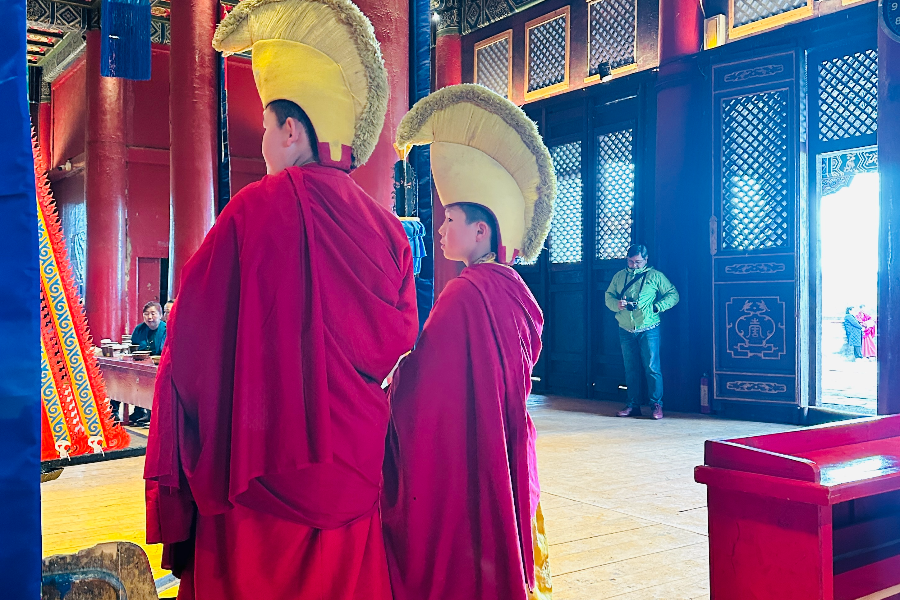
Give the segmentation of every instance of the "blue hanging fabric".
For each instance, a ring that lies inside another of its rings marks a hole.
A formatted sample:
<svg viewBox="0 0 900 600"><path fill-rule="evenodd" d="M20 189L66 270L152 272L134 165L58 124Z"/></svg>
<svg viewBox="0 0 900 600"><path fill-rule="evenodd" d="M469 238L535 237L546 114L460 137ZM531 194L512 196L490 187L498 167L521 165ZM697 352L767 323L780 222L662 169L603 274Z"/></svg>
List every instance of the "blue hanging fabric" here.
<svg viewBox="0 0 900 600"><path fill-rule="evenodd" d="M414 275L418 275L421 271L422 259L427 256L427 250L424 243L425 232L425 228L423 224L418 218L410 217L405 217L400 219L411 246L413 261L413 267Z"/></svg>
<svg viewBox="0 0 900 600"><path fill-rule="evenodd" d="M114 77L133 80L149 80L151 76L151 11L150 0L101 0L101 74L106 77Z"/></svg>
<svg viewBox="0 0 900 600"><path fill-rule="evenodd" d="M40 447L41 431L41 410L40 277L34 161L31 149L26 67L26 0L9 0L2 3L3 17L0 21L0 131L0 208L3 214L3 233L0 237L0 279L3 289L3 311L0 317L0 591L0 597L12 599L35 599L41 596Z"/></svg>

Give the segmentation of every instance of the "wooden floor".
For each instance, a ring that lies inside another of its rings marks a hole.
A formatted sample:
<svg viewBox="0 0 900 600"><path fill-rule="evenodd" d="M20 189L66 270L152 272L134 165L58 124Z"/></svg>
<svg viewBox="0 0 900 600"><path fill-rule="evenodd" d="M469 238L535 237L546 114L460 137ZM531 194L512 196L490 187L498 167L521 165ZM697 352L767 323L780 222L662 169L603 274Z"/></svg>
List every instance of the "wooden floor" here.
<svg viewBox="0 0 900 600"><path fill-rule="evenodd" d="M703 440L758 434L786 430L787 426L731 421L697 415L670 413L661 422L645 418L614 418L615 412L623 407L614 403L549 398L528 407L538 430L538 456L542 500L549 541L554 600L676 600L709 598L706 488L693 481L693 467L703 463Z"/></svg>
<svg viewBox="0 0 900 600"><path fill-rule="evenodd" d="M702 463L704 439L742 436L784 430L787 426L729 421L697 415L670 414L663 420L613 418L617 404L535 396L529 407L538 430L538 450L543 506L549 540L555 600L673 600L709 598L707 556L705 488L693 482L692 467ZM146 546L157 579L167 573L158 569L160 547L144 545L143 457L67 468L59 479L42 485L44 555L72 552L104 541L127 540ZM174 589L162 595L173 598Z"/></svg>

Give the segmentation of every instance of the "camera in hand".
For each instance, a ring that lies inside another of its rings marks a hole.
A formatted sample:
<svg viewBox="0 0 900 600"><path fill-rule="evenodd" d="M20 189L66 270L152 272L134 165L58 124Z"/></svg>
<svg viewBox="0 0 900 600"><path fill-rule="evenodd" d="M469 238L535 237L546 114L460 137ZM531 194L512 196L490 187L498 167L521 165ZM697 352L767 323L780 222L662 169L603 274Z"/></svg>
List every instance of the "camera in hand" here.
<svg viewBox="0 0 900 600"><path fill-rule="evenodd" d="M636 301L632 300L624 299L625 303L625 309L629 311L632 311L637 309L638 308L638 304Z"/></svg>

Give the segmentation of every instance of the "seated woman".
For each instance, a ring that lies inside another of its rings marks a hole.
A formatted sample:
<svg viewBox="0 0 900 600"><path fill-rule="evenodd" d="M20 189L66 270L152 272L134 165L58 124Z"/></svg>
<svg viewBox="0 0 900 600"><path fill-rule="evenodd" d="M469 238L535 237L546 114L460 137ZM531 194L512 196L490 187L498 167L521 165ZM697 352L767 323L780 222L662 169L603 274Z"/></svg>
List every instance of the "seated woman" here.
<svg viewBox="0 0 900 600"><path fill-rule="evenodd" d="M143 321L133 331L131 338L131 343L138 346L138 351L149 351L152 357L161 355L166 339L166 323L162 320L163 310L161 304L155 301L150 301L143 306ZM150 420L150 410L139 407L135 407L131 415L130 423L136 425L148 425ZM119 406L118 401L111 401L113 415L117 417Z"/></svg>
<svg viewBox="0 0 900 600"><path fill-rule="evenodd" d="M162 320L163 310L161 304L155 301L151 301L146 303L143 309L143 322L134 329L131 337L132 343L139 346L138 351L150 351L150 355L161 355L166 337L166 323Z"/></svg>

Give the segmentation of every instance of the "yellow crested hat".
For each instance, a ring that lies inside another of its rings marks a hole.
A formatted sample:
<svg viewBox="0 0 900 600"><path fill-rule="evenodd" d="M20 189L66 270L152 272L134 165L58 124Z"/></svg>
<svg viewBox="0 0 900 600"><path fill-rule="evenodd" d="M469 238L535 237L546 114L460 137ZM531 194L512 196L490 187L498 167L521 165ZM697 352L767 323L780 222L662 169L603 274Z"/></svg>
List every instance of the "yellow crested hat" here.
<svg viewBox="0 0 900 600"><path fill-rule="evenodd" d="M499 231L498 261L509 264L520 258L523 263L535 262L549 231L556 190L556 181L551 158L533 122L512 102L479 85L463 84L444 88L420 100L403 118L397 131L396 148L404 160L413 146L431 144L431 167L435 184L442 203L446 205L463 202L479 204L494 213Z"/></svg>
<svg viewBox="0 0 900 600"><path fill-rule="evenodd" d="M364 164L373 152L384 123L388 96L387 74L372 25L362 12L350 0L243 0L218 24L212 46L227 55L252 49L252 67L257 88L264 107L275 100L289 100L300 106L308 116L316 132L320 163L348 170Z"/></svg>

